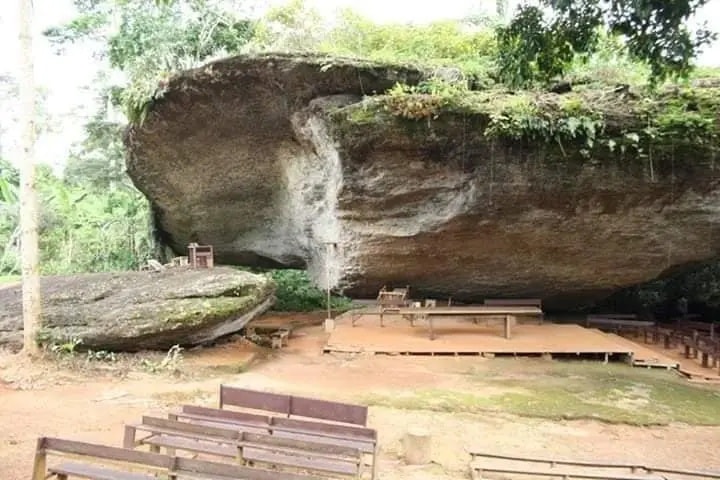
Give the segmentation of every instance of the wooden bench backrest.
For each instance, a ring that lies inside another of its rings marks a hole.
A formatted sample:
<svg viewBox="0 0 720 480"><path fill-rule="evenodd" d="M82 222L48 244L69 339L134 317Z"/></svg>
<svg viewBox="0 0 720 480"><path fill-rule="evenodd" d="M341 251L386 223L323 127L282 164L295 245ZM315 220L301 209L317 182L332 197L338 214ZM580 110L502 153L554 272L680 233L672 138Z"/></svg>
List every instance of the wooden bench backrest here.
<svg viewBox="0 0 720 480"><path fill-rule="evenodd" d="M320 478L311 476L285 472L264 470L236 465L184 458L160 454L62 439L43 437L37 440L37 453L43 455L49 452L81 457L108 462L118 462L142 467L146 467L150 470L164 470L169 472L195 474L227 478L227 480L241 479L252 480L314 480ZM45 464L44 460L35 464L35 469L32 480L45 479ZM38 467L42 468L42 473Z"/></svg>
<svg viewBox="0 0 720 480"><path fill-rule="evenodd" d="M678 320L675 324L676 327L680 329L691 330L697 330L703 332L715 332L718 328L716 323L704 322L688 320Z"/></svg>
<svg viewBox="0 0 720 480"><path fill-rule="evenodd" d="M327 435L329 434L368 441L377 441L377 430L365 427L318 422L306 420L282 418L272 418L272 426L299 430L304 431L309 433L314 432Z"/></svg>
<svg viewBox="0 0 720 480"><path fill-rule="evenodd" d="M138 465L160 469L165 469L172 468L174 459L170 456L153 453L82 442L48 437L40 437L37 443L37 452L50 452L74 456L85 457L90 457L101 460Z"/></svg>
<svg viewBox="0 0 720 480"><path fill-rule="evenodd" d="M325 420L334 422L365 426L367 423L368 407L364 406L296 396L291 397L290 411L291 415L301 417Z"/></svg>
<svg viewBox="0 0 720 480"><path fill-rule="evenodd" d="M484 299L484 305L493 306L532 306L542 308L542 299Z"/></svg>
<svg viewBox="0 0 720 480"><path fill-rule="evenodd" d="M608 319L629 320L633 320L639 317L635 314L590 314L586 316L589 319Z"/></svg>
<svg viewBox="0 0 720 480"><path fill-rule="evenodd" d="M192 405L182 405L182 412L184 413L198 415L213 418L238 422L248 422L256 424L270 424L271 417L266 415L211 408Z"/></svg>
<svg viewBox="0 0 720 480"><path fill-rule="evenodd" d="M219 408L223 409L226 406L230 406L255 410L264 411L289 415L291 399L289 395L258 391L222 385L220 385Z"/></svg>
<svg viewBox="0 0 720 480"><path fill-rule="evenodd" d="M220 385L220 409L229 406L279 413L289 416L294 416L365 426L367 422L368 407L364 406L296 396L257 391Z"/></svg>

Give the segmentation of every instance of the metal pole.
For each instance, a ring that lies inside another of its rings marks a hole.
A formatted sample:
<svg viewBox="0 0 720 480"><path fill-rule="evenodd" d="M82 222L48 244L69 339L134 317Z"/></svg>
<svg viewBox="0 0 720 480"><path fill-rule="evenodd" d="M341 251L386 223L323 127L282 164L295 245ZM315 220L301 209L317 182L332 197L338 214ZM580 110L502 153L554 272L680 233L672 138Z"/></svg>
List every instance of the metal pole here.
<svg viewBox="0 0 720 480"><path fill-rule="evenodd" d="M329 242L326 246L326 273L327 295L327 318L330 319L331 317L331 295L330 288L331 290L330 275L330 267L329 263L330 249L330 245Z"/></svg>

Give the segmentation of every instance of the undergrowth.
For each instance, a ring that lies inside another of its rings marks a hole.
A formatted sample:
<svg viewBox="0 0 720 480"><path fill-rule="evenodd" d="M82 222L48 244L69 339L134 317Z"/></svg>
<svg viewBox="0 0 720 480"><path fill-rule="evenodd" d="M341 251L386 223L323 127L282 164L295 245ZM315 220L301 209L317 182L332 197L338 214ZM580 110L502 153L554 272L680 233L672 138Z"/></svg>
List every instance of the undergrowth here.
<svg viewBox="0 0 720 480"><path fill-rule="evenodd" d="M313 284L305 271L299 270L271 270L269 274L277 285L276 295L277 299L272 310L278 311L301 312L323 310L327 308L327 293ZM330 308L335 311L344 311L350 308L350 298L331 294Z"/></svg>
<svg viewBox="0 0 720 480"><path fill-rule="evenodd" d="M327 309L327 292L313 283L306 271L291 269L275 269L267 270L242 267L235 267L241 270L246 270L267 275L276 283L276 301L272 310L278 312L306 312L319 311ZM330 308L336 312L343 312L350 309L351 299L342 295L337 294L331 291Z"/></svg>

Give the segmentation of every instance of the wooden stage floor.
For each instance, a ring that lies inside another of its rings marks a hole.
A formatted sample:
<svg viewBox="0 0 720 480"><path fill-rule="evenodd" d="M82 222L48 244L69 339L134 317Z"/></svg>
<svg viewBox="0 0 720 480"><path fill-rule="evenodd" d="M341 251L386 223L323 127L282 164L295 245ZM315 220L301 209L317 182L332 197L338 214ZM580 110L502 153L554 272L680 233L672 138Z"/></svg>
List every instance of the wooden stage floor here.
<svg viewBox="0 0 720 480"><path fill-rule="evenodd" d="M591 356L632 358L635 363L668 368L677 368L677 361L627 339L573 324L518 324L512 328L512 338L504 339L501 322L473 324L470 320L447 318L435 321L436 340L430 340L427 325L421 320L413 328L409 322L396 315L385 315L385 327L381 327L378 315L365 315L357 319L356 326L352 326L350 316L342 316L336 319L334 330L330 334L323 352L405 355L508 355L527 356L547 354L561 356Z"/></svg>

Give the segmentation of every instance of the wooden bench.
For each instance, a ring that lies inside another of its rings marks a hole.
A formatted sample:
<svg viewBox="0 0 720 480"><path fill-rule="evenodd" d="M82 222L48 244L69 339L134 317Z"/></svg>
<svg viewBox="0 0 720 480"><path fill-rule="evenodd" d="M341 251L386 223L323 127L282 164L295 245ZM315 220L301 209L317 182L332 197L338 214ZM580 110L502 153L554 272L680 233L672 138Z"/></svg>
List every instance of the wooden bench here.
<svg viewBox="0 0 720 480"><path fill-rule="evenodd" d="M471 457L470 465L472 478L478 480L482 478L484 472L555 477L560 477L566 479L574 478L620 480L666 480L658 474L668 473L681 476L720 479L720 472L716 471L686 470L646 466L641 464L625 463L614 463L594 461L560 460L556 459L519 457L500 454L495 454L466 449ZM624 472L613 473L612 470L624 470ZM529 465L521 466L522 462Z"/></svg>
<svg viewBox="0 0 720 480"><path fill-rule="evenodd" d="M644 340L647 344L650 336L653 343L657 343L662 337L664 348L669 349L673 348L678 344L686 345L689 337L696 338L702 338L714 341L720 340L720 335L718 335L718 324L714 322L710 323L688 320L679 320L672 323L660 324L650 327L644 329Z"/></svg>
<svg viewBox="0 0 720 480"><path fill-rule="evenodd" d="M306 439L318 442L330 441L334 444L353 447L358 449L364 453L373 454L377 443L377 434L375 430L367 428L338 425L301 420L265 416L189 405L185 405L180 412L169 413L169 418L183 420L200 424L213 425L232 425L239 430L258 433L266 433L287 438Z"/></svg>
<svg viewBox="0 0 720 480"><path fill-rule="evenodd" d="M518 299L484 299L484 305L491 306L500 306L535 307L542 310L542 299L524 298L520 298ZM541 313L538 317L538 321L541 326L544 322L544 315L541 311Z"/></svg>
<svg viewBox="0 0 720 480"><path fill-rule="evenodd" d="M235 480L241 478L247 480L310 480L323 478L316 476L310 476L278 471L272 471L229 464L225 464L146 452L70 440L46 437L38 438L33 467L32 480L81 478L88 480L156 480L163 477L172 478L219 480ZM48 458L49 454L72 458L57 464L49 465Z"/></svg>
<svg viewBox="0 0 720 480"><path fill-rule="evenodd" d="M243 464L262 464L310 471L339 476L361 477L363 470L362 452L356 448L334 444L330 441L320 442L305 439L301 440L276 436L265 433L253 433L245 432L230 424L219 425L196 424L174 420L144 416L141 423L126 425L123 446L130 449L143 445L149 446L152 452L158 452L164 447L171 456L177 450L210 455L225 458L235 459ZM138 439L138 431L149 432L147 436Z"/></svg>
<svg viewBox="0 0 720 480"><path fill-rule="evenodd" d="M258 391L224 385L220 385L219 409L191 406L183 406L181 412L171 413L169 418L180 419L195 422L219 422L230 423L242 426L246 431L270 434L289 438L331 442L336 445L358 448L364 453L372 456L372 479L376 476L379 443L376 430L366 427L368 412L367 406L358 405L290 395Z"/></svg>
<svg viewBox="0 0 720 480"><path fill-rule="evenodd" d="M624 330L632 330L638 336L642 334L655 325L654 321L640 320L636 314L591 314L586 317L585 325L587 328L596 327L603 331L611 331L615 333L619 333Z"/></svg>

